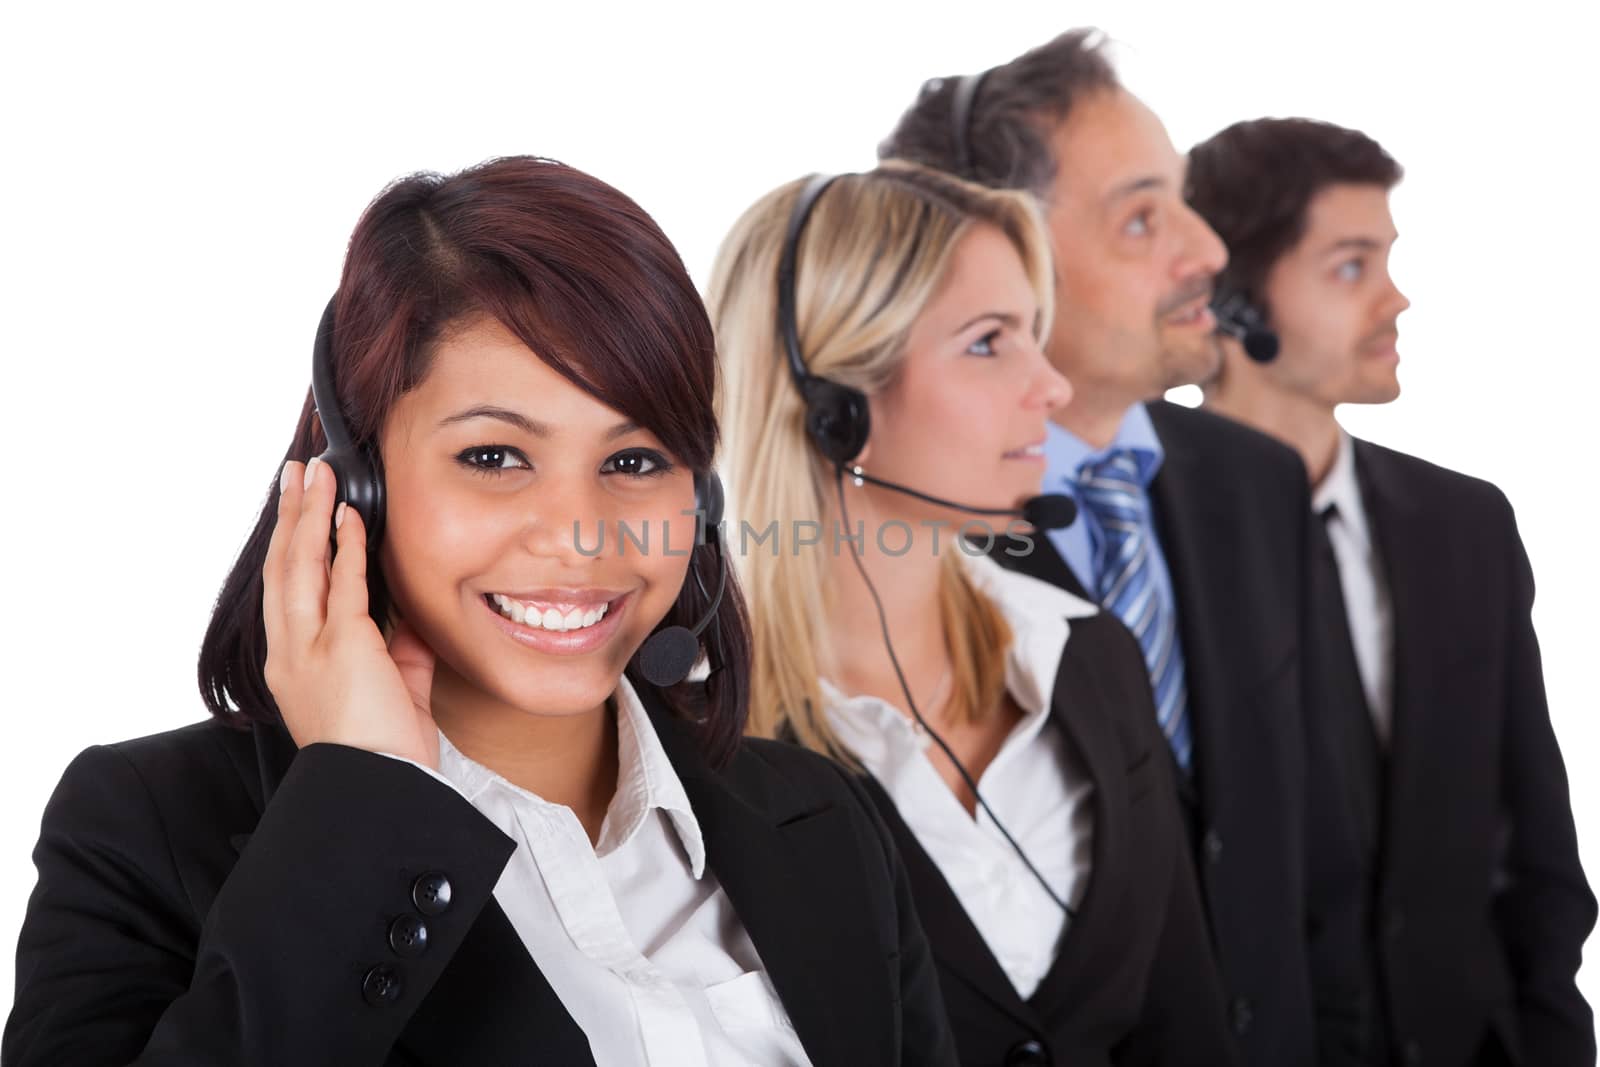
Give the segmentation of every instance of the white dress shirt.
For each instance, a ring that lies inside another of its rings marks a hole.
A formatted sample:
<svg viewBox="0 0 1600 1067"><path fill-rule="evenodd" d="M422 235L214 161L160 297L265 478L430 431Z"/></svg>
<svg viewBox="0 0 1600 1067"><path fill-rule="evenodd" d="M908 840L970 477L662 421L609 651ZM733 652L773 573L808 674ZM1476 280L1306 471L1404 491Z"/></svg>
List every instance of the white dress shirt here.
<svg viewBox="0 0 1600 1067"><path fill-rule="evenodd" d="M823 695L833 730L884 788L923 849L928 853L1021 997L1031 996L1055 960L1068 917L1042 887L981 808L972 817L926 756L932 741L899 706L872 696L848 696L824 679ZM1006 570L986 557L963 557L970 578L1001 610L1013 634L1006 662L1006 688L1024 715L976 783L982 796L1059 897L1076 908L1090 876L1094 823L1093 786L1088 774L1060 727L1046 728L1057 671L1070 630L1068 620L1096 614L1096 606L1044 582Z"/></svg>
<svg viewBox="0 0 1600 1067"><path fill-rule="evenodd" d="M1388 586L1363 502L1356 472L1352 437L1342 431L1334 463L1313 494L1313 509L1318 522L1331 504L1336 509L1325 525L1337 562L1351 640L1363 688L1379 745L1387 749L1392 729L1393 699L1393 612Z"/></svg>
<svg viewBox="0 0 1600 1067"><path fill-rule="evenodd" d="M630 683L622 677L616 693L619 767L618 785L594 845L570 807L549 803L463 755L440 733L440 775L518 845L494 890L495 898L561 1002L587 1037L598 1066L810 1065L753 944L714 874L706 868L702 833L680 781ZM529 1063L539 1059L538 1049L528 1049Z"/></svg>

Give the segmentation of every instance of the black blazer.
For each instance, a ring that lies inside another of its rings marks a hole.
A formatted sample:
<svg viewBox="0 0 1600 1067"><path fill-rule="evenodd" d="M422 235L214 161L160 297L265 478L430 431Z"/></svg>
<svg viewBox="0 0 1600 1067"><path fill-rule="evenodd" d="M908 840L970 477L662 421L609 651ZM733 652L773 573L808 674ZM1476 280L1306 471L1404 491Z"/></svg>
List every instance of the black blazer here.
<svg viewBox="0 0 1600 1067"><path fill-rule="evenodd" d="M70 766L46 810L35 860L40 874L19 939L15 1004L3 1035L5 1065L215 1064L230 1067L593 1064L588 1045L491 894L515 844L450 788L396 759L322 743L297 752L285 731L273 727L242 733L211 722L83 753ZM702 826L709 862L753 940L809 1056L816 1065L955 1063L928 947L915 918L907 878L885 828L853 779L819 757L787 745L748 741L724 772L706 766L685 727L652 707L652 717ZM428 927L421 952L390 924L418 918Z"/></svg>
<svg viewBox="0 0 1600 1067"><path fill-rule="evenodd" d="M1193 750L1191 776L1179 775L1179 791L1228 1003L1227 1014L1245 1062L1253 1067L1299 1067L1319 1062L1319 1042L1342 1046L1359 1022L1354 953L1357 879L1347 876L1354 863L1329 863L1343 881L1320 913L1307 839L1315 819L1308 793L1337 793L1333 767L1307 723L1302 662L1303 632L1313 618L1307 597L1310 503L1305 467L1293 450L1230 420L1163 401L1147 405L1166 457L1150 488L1154 523L1173 584L1184 657ZM1092 600L1047 537L1034 535L1032 552L1013 557L1014 546L998 545L994 558ZM1318 944L1338 932L1337 951Z"/></svg>
<svg viewBox="0 0 1600 1067"><path fill-rule="evenodd" d="M864 779L904 857L912 891L939 969L939 978L962 1062L969 1067L1156 1065L1164 1067L1226 1067L1236 1059L1177 808L1172 768L1156 719L1148 677L1136 640L1113 616L1105 614L1074 620L1054 687L1048 728L1064 729L1094 783L1093 864L1085 896L1063 939L1058 956L1035 993L1024 1002L941 874L875 778Z"/></svg>
<svg viewBox="0 0 1600 1067"><path fill-rule="evenodd" d="M1574 985L1583 943L1596 921L1596 905L1580 865L1564 763L1550 724L1538 648L1530 617L1535 585L1510 505L1495 486L1363 441L1355 442L1357 476L1391 594L1395 641L1394 718L1389 752L1381 771L1385 797L1373 846L1375 891L1370 942L1388 1024L1388 1044L1399 1063L1462 1064L1491 1036L1514 1063L1537 1067L1587 1067L1597 1060L1592 1012Z"/></svg>

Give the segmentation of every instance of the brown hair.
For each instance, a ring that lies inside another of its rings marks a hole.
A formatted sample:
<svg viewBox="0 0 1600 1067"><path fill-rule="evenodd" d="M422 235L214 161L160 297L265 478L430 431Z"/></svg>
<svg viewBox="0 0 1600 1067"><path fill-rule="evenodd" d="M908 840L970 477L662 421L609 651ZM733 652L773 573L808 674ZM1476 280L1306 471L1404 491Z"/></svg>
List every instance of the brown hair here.
<svg viewBox="0 0 1600 1067"><path fill-rule="evenodd" d="M425 378L441 331L468 315L489 314L569 381L656 435L674 456L697 473L711 469L718 438L714 409L716 362L712 329L699 295L673 246L649 216L620 191L572 167L532 156L489 161L455 174L418 173L390 184L366 209L352 233L336 300L333 354L336 393L355 443L373 446L396 401ZM214 717L233 723L277 722L277 709L261 673L266 653L261 572L276 513L275 468L255 527L223 585L202 645L198 668L201 695ZM675 714L700 721L703 747L714 763L729 757L743 729L749 682L749 629L742 598L732 580L705 640L712 653L712 677L705 687L680 685L663 694ZM305 460L326 448L308 393L284 460ZM660 625L692 625L707 605L697 583L690 579ZM699 545L689 563L714 590L718 563L714 547ZM387 620L388 599L379 567L369 567L372 615Z"/></svg>
<svg viewBox="0 0 1600 1067"><path fill-rule="evenodd" d="M1051 131L1066 119L1075 102L1087 94L1121 87L1104 50L1105 38L1097 29L1074 29L1008 62L983 72L973 94L967 119L958 130L954 112L961 76L941 77L924 82L917 99L878 148L879 159L897 158L920 163L990 187L1024 189L1044 199L1055 176L1057 164L1050 147Z"/></svg>
<svg viewBox="0 0 1600 1067"><path fill-rule="evenodd" d="M1235 124L1190 149L1185 198L1226 244L1230 260L1216 281L1219 293L1242 295L1266 314L1264 282L1273 265L1304 236L1310 202L1322 189L1335 184L1365 184L1390 189L1402 179L1403 169L1375 140L1357 131L1314 120L1265 118Z"/></svg>

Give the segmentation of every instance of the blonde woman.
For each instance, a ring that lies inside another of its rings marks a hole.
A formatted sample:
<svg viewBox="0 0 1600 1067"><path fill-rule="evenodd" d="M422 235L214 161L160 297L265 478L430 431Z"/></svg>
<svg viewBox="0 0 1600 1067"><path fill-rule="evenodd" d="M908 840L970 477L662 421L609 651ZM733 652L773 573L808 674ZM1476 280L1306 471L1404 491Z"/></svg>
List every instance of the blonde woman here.
<svg viewBox="0 0 1600 1067"><path fill-rule="evenodd" d="M911 165L887 164L869 173L790 183L760 200L739 221L718 255L709 299L726 374L721 402L735 520L728 534L752 603L755 661L749 729L831 755L861 776L903 853L964 1064L1228 1064L1233 1058L1192 874L1185 862L1171 762L1155 719L1143 658L1128 631L1089 602L992 562L982 550L1027 551L1033 539L1015 517L1040 488L1046 420L1072 393L1040 351L1052 312L1049 243L1035 208L1019 194L990 191Z"/></svg>

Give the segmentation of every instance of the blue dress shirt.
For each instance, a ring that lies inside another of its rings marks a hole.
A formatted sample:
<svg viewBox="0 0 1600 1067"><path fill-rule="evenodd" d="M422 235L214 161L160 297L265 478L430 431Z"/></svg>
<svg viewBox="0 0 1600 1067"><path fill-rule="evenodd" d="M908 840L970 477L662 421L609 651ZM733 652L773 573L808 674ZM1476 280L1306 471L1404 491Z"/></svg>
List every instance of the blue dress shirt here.
<svg viewBox="0 0 1600 1067"><path fill-rule="evenodd" d="M1176 607L1171 579L1157 532L1150 520L1148 488L1164 461L1164 451L1144 404L1135 404L1127 410L1111 446L1097 451L1069 431L1052 422L1048 424L1045 446L1046 468L1043 493L1065 493L1081 504L1078 494L1079 469L1085 464L1097 463L1115 449L1131 449L1136 457L1145 499L1151 566L1158 595L1175 611ZM1092 598L1099 583L1095 563L1103 534L1089 509L1080 507L1078 518L1070 526L1048 532L1049 539ZM1181 651L1181 634L1176 636Z"/></svg>

